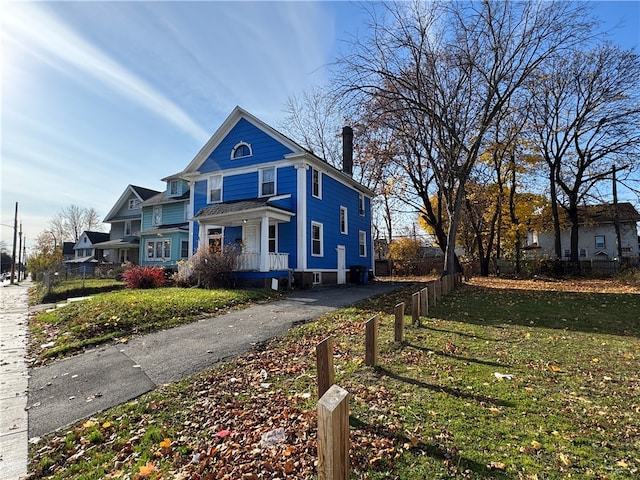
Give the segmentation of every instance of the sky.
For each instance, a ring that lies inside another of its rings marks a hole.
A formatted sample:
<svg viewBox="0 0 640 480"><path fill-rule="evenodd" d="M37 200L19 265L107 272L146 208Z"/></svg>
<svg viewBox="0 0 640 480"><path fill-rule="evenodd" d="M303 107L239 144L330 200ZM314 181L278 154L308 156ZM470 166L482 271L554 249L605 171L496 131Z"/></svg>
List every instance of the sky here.
<svg viewBox="0 0 640 480"><path fill-rule="evenodd" d="M184 169L237 104L276 129L283 122L286 99L330 82L330 66L353 34L366 32L366 14L358 3L346 1L176 2L129 2L105 1L9 2L0 0L0 181L1 188L0 239L11 248L15 205L18 201L18 218L29 250L38 234L46 230L54 215L70 205L94 207L103 219L129 184L164 191L163 178ZM594 14L604 20L603 29L612 30L612 40L625 48L640 48L640 0L593 2Z"/></svg>

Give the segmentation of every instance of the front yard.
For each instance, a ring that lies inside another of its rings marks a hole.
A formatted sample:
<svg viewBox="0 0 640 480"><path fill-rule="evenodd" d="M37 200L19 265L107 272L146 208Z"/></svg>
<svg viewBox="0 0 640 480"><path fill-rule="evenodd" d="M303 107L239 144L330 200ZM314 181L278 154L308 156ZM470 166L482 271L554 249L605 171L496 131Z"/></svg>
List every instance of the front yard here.
<svg viewBox="0 0 640 480"><path fill-rule="evenodd" d="M126 342L130 336L161 330L197 320L206 316L214 316L234 308L239 308L254 302L269 300L280 295L276 292L261 290L213 290L190 288L159 288L161 289L137 290L127 289L93 295L90 299L71 303L60 308L53 308L32 317L29 322L29 355L32 366L40 365L52 359L76 353L86 348L110 342Z"/></svg>
<svg viewBox="0 0 640 480"><path fill-rule="evenodd" d="M404 345L393 343L393 306L421 288L421 284L329 314L314 322L294 328L286 336L196 377L162 388L31 444L31 478L171 478L180 479L229 478L313 478L316 470L316 383L315 346L330 334L334 339L335 382L350 392L351 478L440 479L629 479L640 474L640 291L636 288L621 289L608 282L530 282L476 279L444 298L419 327L406 326ZM364 322L377 313L380 323L378 368L364 366ZM274 445L265 445L262 435L283 428L284 437ZM112 324L116 319L103 317L99 322ZM165 297L167 312L174 302ZM163 290L148 292L162 298ZM178 314L171 310L164 320Z"/></svg>

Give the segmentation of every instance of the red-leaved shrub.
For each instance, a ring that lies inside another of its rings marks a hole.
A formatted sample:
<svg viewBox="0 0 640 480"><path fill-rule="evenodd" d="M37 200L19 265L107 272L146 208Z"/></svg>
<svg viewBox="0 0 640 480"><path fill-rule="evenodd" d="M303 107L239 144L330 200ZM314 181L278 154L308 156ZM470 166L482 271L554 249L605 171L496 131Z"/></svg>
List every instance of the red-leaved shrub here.
<svg viewBox="0 0 640 480"><path fill-rule="evenodd" d="M132 266L123 272L123 279L127 288L136 289L147 289L160 287L165 284L165 276L164 271L161 267L145 266Z"/></svg>

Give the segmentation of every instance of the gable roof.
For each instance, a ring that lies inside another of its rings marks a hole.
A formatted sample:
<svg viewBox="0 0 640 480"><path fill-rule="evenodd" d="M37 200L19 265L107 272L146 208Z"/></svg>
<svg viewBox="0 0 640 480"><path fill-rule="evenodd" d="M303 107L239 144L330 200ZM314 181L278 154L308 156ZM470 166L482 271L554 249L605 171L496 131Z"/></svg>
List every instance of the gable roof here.
<svg viewBox="0 0 640 480"><path fill-rule="evenodd" d="M349 175L320 158L287 136L270 126L237 105L231 113L182 172L165 178L187 178L199 174L199 169L240 120L244 119L276 140L294 153L286 154L285 158L290 159L299 158L331 172L343 182L361 191L371 197L375 196L374 192L355 180Z"/></svg>
<svg viewBox="0 0 640 480"><path fill-rule="evenodd" d="M299 153L303 153L307 151L292 140L268 125L237 105L231 113L205 144L190 163L183 171L184 174L192 173L196 173L201 166L221 142L231 131L236 124L243 118L256 127L277 140L294 152Z"/></svg>
<svg viewBox="0 0 640 480"><path fill-rule="evenodd" d="M600 204L598 205L578 206L579 223L582 225L592 225L613 224L616 211L616 205L612 204ZM617 203L617 210L618 218L621 223L634 223L640 221L640 215L631 203L625 202Z"/></svg>
<svg viewBox="0 0 640 480"><path fill-rule="evenodd" d="M144 207L154 205L167 204L171 203L182 202L185 200L189 200L190 196L190 191L188 190L179 196L167 197L166 192L161 192L153 196L141 203L141 206Z"/></svg>
<svg viewBox="0 0 640 480"><path fill-rule="evenodd" d="M91 231L84 231L80 236L81 239L83 235L86 235L91 244L94 245L98 243L105 242L110 239L110 233ZM77 244L79 242L76 242L76 246Z"/></svg>
<svg viewBox="0 0 640 480"><path fill-rule="evenodd" d="M159 193L158 191L129 184L125 189L115 204L102 221L106 223L115 220L115 216L120 210L131 195L134 194L141 202L146 200Z"/></svg>

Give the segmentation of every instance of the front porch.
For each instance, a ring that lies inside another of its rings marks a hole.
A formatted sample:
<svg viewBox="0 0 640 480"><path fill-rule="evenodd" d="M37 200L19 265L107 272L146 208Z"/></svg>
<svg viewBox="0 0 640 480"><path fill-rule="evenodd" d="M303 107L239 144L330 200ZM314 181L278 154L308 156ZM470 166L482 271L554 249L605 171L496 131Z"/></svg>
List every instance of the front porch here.
<svg viewBox="0 0 640 480"><path fill-rule="evenodd" d="M260 253L241 253L236 260L236 271L261 271L261 265L264 263ZM268 252L266 255L266 267L267 271L287 271L289 268L288 261L289 253L276 253Z"/></svg>
<svg viewBox="0 0 640 480"><path fill-rule="evenodd" d="M200 210L194 217L197 222L197 241L198 249L205 246L222 251L229 245L236 245L241 249L236 259L234 271L244 277L263 278L263 279L287 277L290 268L289 261L290 252L279 252L279 225L285 223L289 223L295 214L290 210L271 204L276 198L272 197L214 204Z"/></svg>

